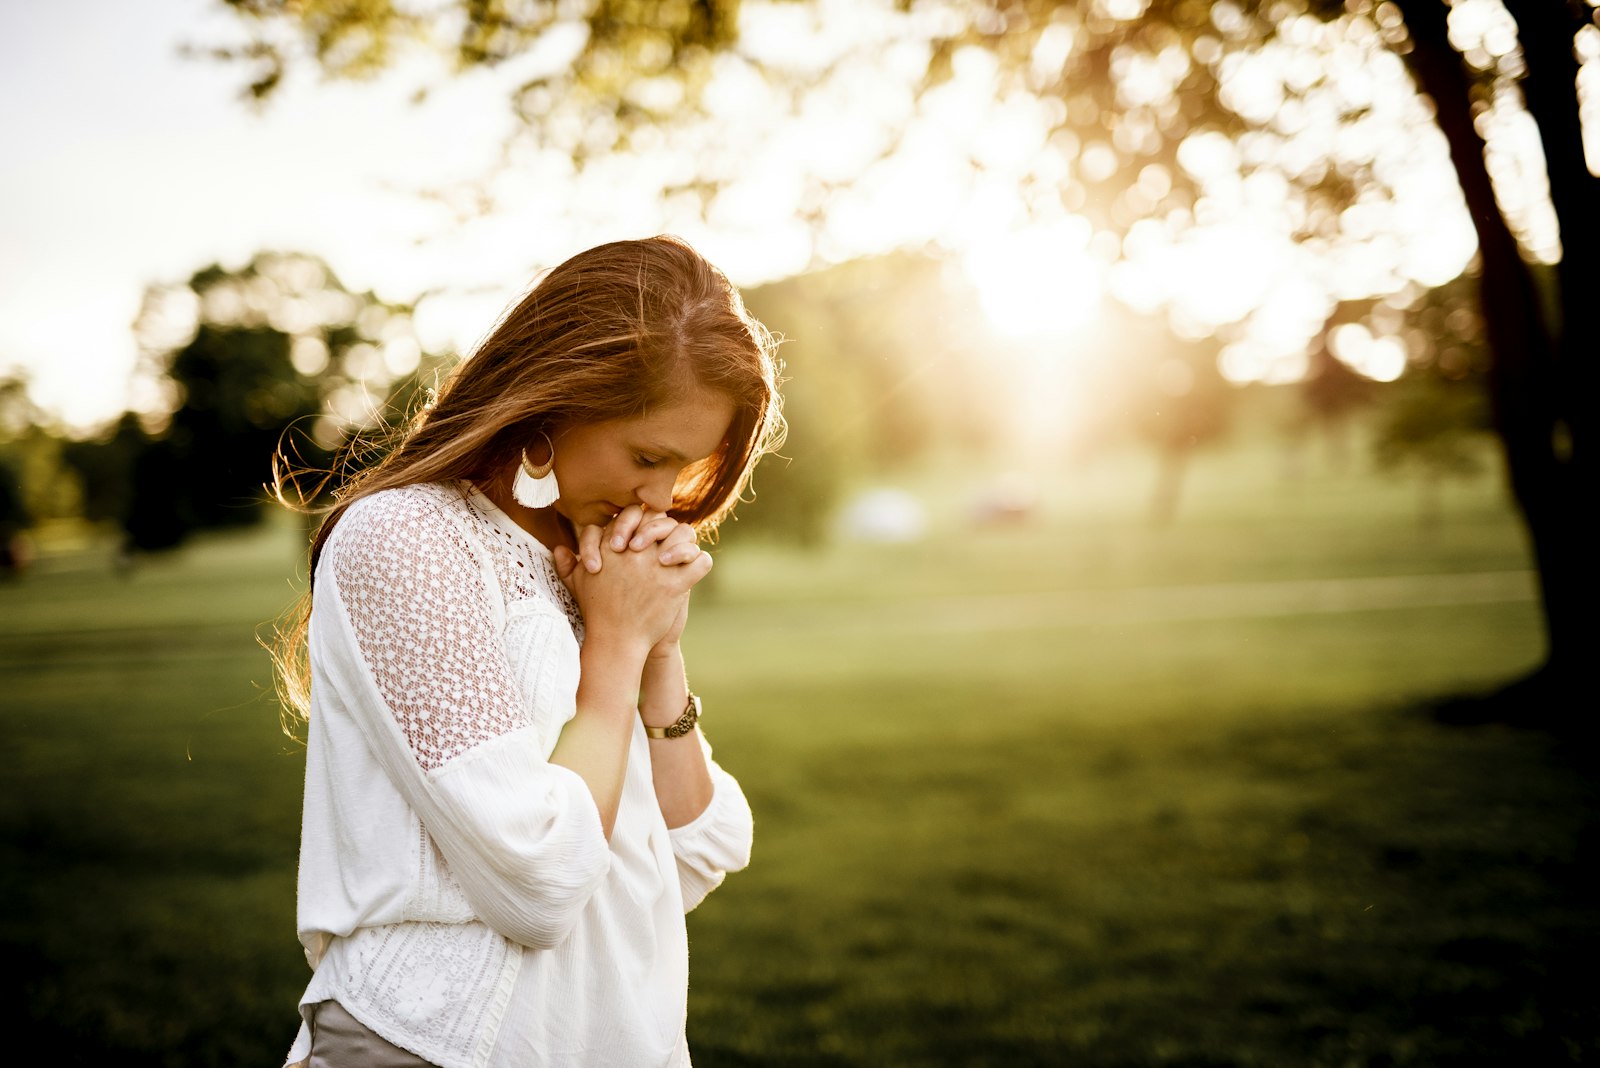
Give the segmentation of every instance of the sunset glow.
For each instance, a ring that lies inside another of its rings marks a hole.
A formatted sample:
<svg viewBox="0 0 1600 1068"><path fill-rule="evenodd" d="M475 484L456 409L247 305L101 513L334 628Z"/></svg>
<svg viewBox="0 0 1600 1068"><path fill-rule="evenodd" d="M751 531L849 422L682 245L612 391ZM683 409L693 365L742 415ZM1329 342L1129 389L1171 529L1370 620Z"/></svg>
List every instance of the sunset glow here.
<svg viewBox="0 0 1600 1068"><path fill-rule="evenodd" d="M967 275L976 286L981 306L999 333L1012 337L1063 336L1081 326L1095 314L1105 288L1105 268L1088 250L1090 231L1087 221L1075 217L1052 225L1044 225L1002 235L969 248L963 260Z"/></svg>
<svg viewBox="0 0 1600 1068"><path fill-rule="evenodd" d="M1236 9L1212 8L1217 37L1151 51L1123 48L1110 71L1128 120L1114 130L1063 122L1082 101L1033 92L1080 49L1085 28L1066 14L1040 33L1028 61L1008 74L985 48L955 48L946 81L918 95L911 87L955 15L882 3L745 3L740 48L718 58L699 119L667 133L647 129L627 154L598 157L582 171L557 145L517 131L504 105L507 88L541 70L558 70L582 40L560 37L504 68L447 79L437 61L410 57L376 82L325 84L292 77L266 112L251 116L232 100L238 73L173 57L176 42L225 38L234 26L205 0L170 0L88 29L42 7L7 8L8 82L16 96L46 74L17 50L54 37L74 38L83 54L83 92L0 128L13 153L0 190L12 207L0 291L0 365L27 368L36 400L74 427L91 427L121 409L136 354L128 328L146 285L176 282L210 261L236 266L260 248L297 249L323 257L349 288L414 301L421 346L466 352L541 269L596 241L666 230L684 235L747 287L861 256L926 246L956 257L997 334L1017 340L1072 333L1093 320L1106 299L1169 322L1180 336L1216 335L1223 373L1233 382L1294 380L1332 305L1447 282L1466 268L1476 245L1442 138L1385 37L1387 9L1325 21L1290 13L1260 48L1223 50ZM1500 78L1480 118L1500 199L1530 257L1550 263L1559 253L1537 137L1512 80L1520 60L1500 0L1456 0L1450 33L1469 61ZM1177 146L1175 171L1149 157L1155 114L1174 114L1176 86L1202 64L1218 76L1224 102L1253 127L1236 136L1195 128ZM1596 141L1600 33L1577 38L1590 149ZM1353 202L1333 213L1304 196L1322 177L1360 173L1373 179ZM1393 351L1355 348L1351 366L1380 379L1397 368ZM692 183L700 173L719 185L703 214L697 196L662 191ZM1100 4L1107 19L1132 18L1144 6ZM1200 194L1173 207L1165 200L1182 179ZM119 175L115 197L89 184L109 168ZM384 369L408 366L412 353L384 350ZM822 79L801 93L781 82L789 76ZM1125 190L1110 204L1096 201L1102 183Z"/></svg>

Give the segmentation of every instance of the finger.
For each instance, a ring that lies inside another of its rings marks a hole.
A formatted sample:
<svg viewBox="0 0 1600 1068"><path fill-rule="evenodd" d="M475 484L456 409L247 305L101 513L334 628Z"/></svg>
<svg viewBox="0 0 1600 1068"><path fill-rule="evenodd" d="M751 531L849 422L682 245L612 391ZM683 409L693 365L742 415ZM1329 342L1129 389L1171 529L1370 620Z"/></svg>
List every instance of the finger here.
<svg viewBox="0 0 1600 1068"><path fill-rule="evenodd" d="M645 517L645 509L639 505L629 505L615 516L609 527L610 543L612 550L622 551Z"/></svg>
<svg viewBox="0 0 1600 1068"><path fill-rule="evenodd" d="M689 581L691 585L698 583L711 571L713 564L713 559L710 554L699 550L698 556L683 565L686 570Z"/></svg>
<svg viewBox="0 0 1600 1068"><path fill-rule="evenodd" d="M592 574L601 571L601 543L603 533L601 527L590 525L583 528L579 535L579 554L587 571Z"/></svg>
<svg viewBox="0 0 1600 1068"><path fill-rule="evenodd" d="M552 551L552 559L559 579L565 584L569 583L578 562L577 556L564 545L558 545Z"/></svg>
<svg viewBox="0 0 1600 1068"><path fill-rule="evenodd" d="M668 516L659 514L646 520L634 535L629 545L630 549L641 550L652 544L662 541L670 536L681 525Z"/></svg>
<svg viewBox="0 0 1600 1068"><path fill-rule="evenodd" d="M701 551L695 534L692 528L681 526L662 542L658 557L659 563L669 566L686 563L697 557Z"/></svg>

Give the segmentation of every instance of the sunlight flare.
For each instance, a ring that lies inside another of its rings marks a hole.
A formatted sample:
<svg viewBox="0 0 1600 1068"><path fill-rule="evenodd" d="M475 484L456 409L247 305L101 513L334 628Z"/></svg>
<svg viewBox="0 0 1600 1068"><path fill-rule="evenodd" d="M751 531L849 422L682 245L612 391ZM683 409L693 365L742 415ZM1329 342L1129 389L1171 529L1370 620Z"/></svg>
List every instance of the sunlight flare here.
<svg viewBox="0 0 1600 1068"><path fill-rule="evenodd" d="M1064 336L1088 323L1097 313L1105 288L1105 267L1088 251L1092 230L1085 219L1073 217L1054 223L1013 231L973 243L964 256L965 271L977 290L981 306L998 332L1012 338Z"/></svg>

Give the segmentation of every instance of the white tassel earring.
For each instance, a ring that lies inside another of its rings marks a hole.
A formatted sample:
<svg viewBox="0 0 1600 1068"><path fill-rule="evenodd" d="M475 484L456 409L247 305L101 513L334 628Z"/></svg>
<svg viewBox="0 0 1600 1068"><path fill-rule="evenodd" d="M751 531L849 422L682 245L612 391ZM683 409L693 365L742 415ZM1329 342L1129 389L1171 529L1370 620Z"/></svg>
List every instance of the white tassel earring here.
<svg viewBox="0 0 1600 1068"><path fill-rule="evenodd" d="M545 464L536 466L531 464L524 449L521 455L521 461L512 489L513 496L523 506L533 509L548 507L560 497L560 491L553 470L554 446L546 433L545 438L551 454Z"/></svg>

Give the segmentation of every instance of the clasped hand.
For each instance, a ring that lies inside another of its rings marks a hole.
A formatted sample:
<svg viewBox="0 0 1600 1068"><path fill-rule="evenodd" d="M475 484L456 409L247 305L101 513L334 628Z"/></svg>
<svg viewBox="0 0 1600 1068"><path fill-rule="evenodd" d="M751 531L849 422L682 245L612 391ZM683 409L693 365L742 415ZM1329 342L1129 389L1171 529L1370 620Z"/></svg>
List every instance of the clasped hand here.
<svg viewBox="0 0 1600 1068"><path fill-rule="evenodd" d="M589 634L645 642L652 656L661 655L675 646L687 621L689 590L710 572L713 559L700 548L693 528L666 515L634 505L624 509L605 526L586 525L578 531L577 552L558 545L552 553L558 575L578 602Z"/></svg>

